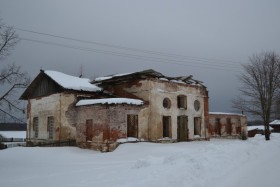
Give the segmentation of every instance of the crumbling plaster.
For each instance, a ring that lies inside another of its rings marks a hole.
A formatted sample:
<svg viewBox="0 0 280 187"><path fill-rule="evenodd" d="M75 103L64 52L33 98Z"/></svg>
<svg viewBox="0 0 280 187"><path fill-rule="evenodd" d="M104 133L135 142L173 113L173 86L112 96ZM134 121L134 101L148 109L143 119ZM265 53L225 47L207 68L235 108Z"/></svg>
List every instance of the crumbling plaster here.
<svg viewBox="0 0 280 187"><path fill-rule="evenodd" d="M243 133L247 134L247 120L246 116L237 114L228 114L224 113L226 114L211 114L209 115L209 119L210 133L212 137L231 137L235 136L238 137ZM218 134L215 129L217 128L216 125L216 119L219 119L220 121L220 133L222 134ZM226 131L227 125L229 125L228 122L230 122L231 128L231 134L228 134ZM237 128L239 128L240 126L240 133L237 132ZM229 120L229 121L226 120L230 119Z"/></svg>
<svg viewBox="0 0 280 187"><path fill-rule="evenodd" d="M204 128L206 124L205 116L204 101L208 102L208 94L206 88L199 85L189 85L182 83L178 83L156 79L144 79L146 80L141 80L135 85L125 85L119 86L119 90L121 86L127 92L131 93L144 100L149 102L149 106L147 118L148 118L148 140L157 140L162 138L162 116L171 116L172 132L172 139L177 139L177 116L184 115L188 116L189 139L194 139L194 117L201 117L201 138L208 138L208 131ZM183 95L187 96L187 109L179 109L177 106L177 95ZM171 100L171 108L167 109L163 107L163 99L167 97ZM197 100L200 102L200 108L197 112L194 108L194 101Z"/></svg>
<svg viewBox="0 0 280 187"><path fill-rule="evenodd" d="M139 116L139 120L141 124L145 124L145 117L144 117L146 109L142 106L129 105L125 104L107 105L99 104L95 105L81 106L77 107L77 123L76 142L79 147L90 148L98 150L110 149L110 146L114 149L116 145L111 146L111 144L115 144L116 140L123 138L127 138L127 114L134 114ZM91 141L86 141L86 120L91 120L92 118L93 122L92 137ZM145 138L146 134L145 126L141 126L138 122L138 133L139 139Z"/></svg>
<svg viewBox="0 0 280 187"><path fill-rule="evenodd" d="M50 115L54 117L54 132L55 130L54 136L52 140L60 140L60 141L64 140L75 139L76 129L69 123L69 119L66 115L66 113L76 100L75 94L60 93L56 93L58 94L53 94L48 96L36 98L34 99L30 99L29 106L27 106L31 109L27 112L31 112L27 115L28 117L28 138L34 138L35 134L33 127L33 118L38 116L39 122L39 131L37 140L44 139L48 139L47 123L47 119Z"/></svg>

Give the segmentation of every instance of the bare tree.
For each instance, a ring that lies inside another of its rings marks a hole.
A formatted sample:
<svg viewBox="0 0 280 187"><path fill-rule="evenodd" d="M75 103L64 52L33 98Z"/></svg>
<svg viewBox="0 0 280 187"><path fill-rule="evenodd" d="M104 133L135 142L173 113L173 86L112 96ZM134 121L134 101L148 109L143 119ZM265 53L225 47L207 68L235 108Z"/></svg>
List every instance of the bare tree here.
<svg viewBox="0 0 280 187"><path fill-rule="evenodd" d="M19 41L19 38L15 31L13 27L8 26L5 24L1 22L1 18L0 21L0 60L9 55L9 53L15 46Z"/></svg>
<svg viewBox="0 0 280 187"><path fill-rule="evenodd" d="M19 66L14 64L8 65L10 64L4 65L2 64L5 57L9 55L10 51L15 47L19 40L19 38L14 29L4 24L0 22L0 68L1 66L0 73L0 115L8 116L8 117L14 119L12 120L20 121L16 113L19 111L23 112L24 111L20 106L20 102L17 95L19 91L27 86L29 82L29 79L27 73L22 72Z"/></svg>
<svg viewBox="0 0 280 187"><path fill-rule="evenodd" d="M240 89L241 94L233 101L233 107L240 110L247 112L250 114L261 117L263 121L265 129L265 139L270 140L269 124L272 111L272 105L276 102L279 97L280 79L280 59L279 55L273 52L270 52L252 56L248 64L244 65L244 72L239 76L242 86Z"/></svg>

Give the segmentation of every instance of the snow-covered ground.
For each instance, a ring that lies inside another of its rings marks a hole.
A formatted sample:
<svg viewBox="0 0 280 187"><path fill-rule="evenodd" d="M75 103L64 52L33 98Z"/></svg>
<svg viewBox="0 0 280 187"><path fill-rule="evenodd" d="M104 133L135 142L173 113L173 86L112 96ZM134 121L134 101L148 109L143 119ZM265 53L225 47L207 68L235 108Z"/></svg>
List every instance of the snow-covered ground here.
<svg viewBox="0 0 280 187"><path fill-rule="evenodd" d="M0 134L5 137L8 138L26 138L26 131L0 131Z"/></svg>
<svg viewBox="0 0 280 187"><path fill-rule="evenodd" d="M127 187L157 186L164 187L174 186L203 187L207 186L224 187L261 187L265 186L270 187L280 187L280 181L278 178L280 171L280 164L279 160L280 152L280 134L271 134L271 141L265 141L263 136L259 135L246 141L238 140L218 140L191 142L186 142L169 144L149 143L130 143L121 145L113 153L104 153L72 147L59 147L55 148L37 147L30 148L22 147L11 148L0 151L0 186L11 187L27 187L34 186L47 187L51 186L68 187L116 186Z"/></svg>

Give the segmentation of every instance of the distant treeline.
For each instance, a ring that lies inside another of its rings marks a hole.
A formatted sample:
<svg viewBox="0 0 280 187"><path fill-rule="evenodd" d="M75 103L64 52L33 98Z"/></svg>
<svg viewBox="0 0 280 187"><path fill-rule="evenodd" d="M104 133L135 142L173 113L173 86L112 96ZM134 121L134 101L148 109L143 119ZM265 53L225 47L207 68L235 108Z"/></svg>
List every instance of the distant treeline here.
<svg viewBox="0 0 280 187"><path fill-rule="evenodd" d="M252 121L248 121L247 124L249 126L256 126L263 125L263 121L261 120L256 120Z"/></svg>
<svg viewBox="0 0 280 187"><path fill-rule="evenodd" d="M0 123L0 131L26 131L26 123Z"/></svg>

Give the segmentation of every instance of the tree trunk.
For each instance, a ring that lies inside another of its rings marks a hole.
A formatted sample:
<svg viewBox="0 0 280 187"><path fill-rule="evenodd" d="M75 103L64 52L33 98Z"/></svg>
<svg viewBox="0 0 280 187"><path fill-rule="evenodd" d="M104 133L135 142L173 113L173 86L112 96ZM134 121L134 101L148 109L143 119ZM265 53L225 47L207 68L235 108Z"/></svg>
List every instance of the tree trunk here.
<svg viewBox="0 0 280 187"><path fill-rule="evenodd" d="M265 124L265 139L266 141L270 140L270 134L269 125L267 124Z"/></svg>
<svg viewBox="0 0 280 187"><path fill-rule="evenodd" d="M270 140L270 133L267 129L265 132L265 140L268 140L266 141Z"/></svg>

